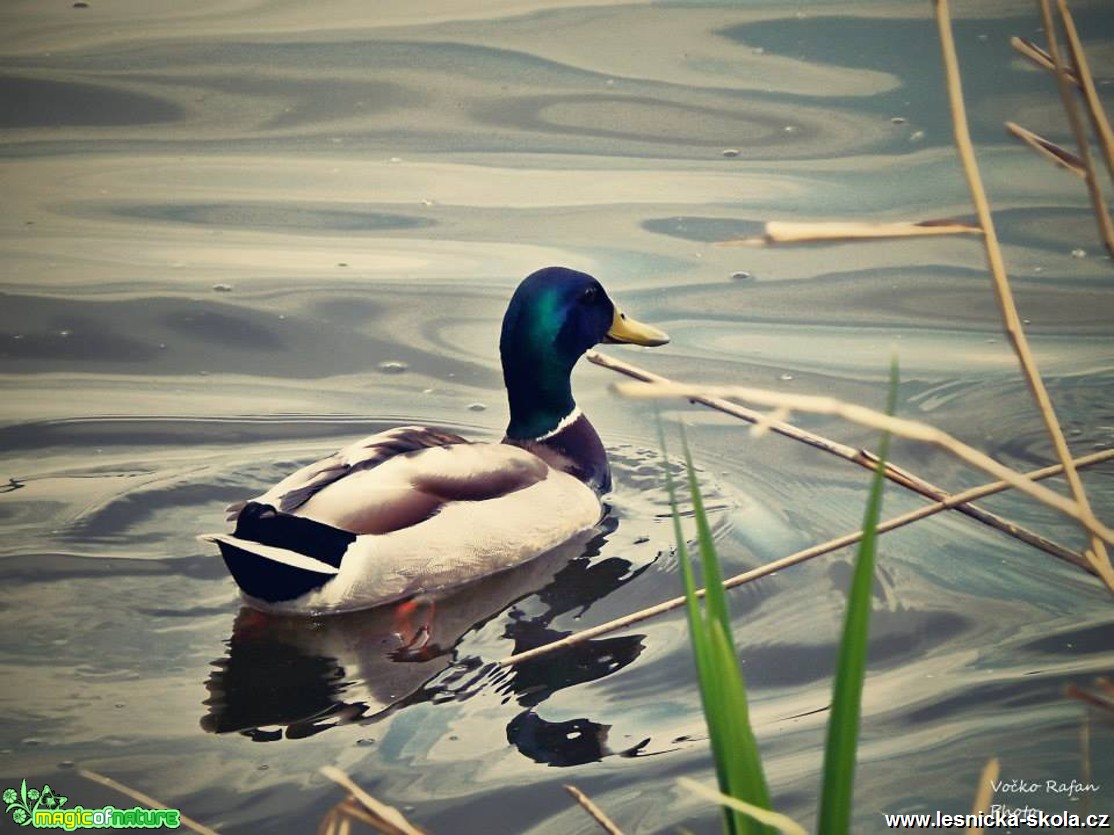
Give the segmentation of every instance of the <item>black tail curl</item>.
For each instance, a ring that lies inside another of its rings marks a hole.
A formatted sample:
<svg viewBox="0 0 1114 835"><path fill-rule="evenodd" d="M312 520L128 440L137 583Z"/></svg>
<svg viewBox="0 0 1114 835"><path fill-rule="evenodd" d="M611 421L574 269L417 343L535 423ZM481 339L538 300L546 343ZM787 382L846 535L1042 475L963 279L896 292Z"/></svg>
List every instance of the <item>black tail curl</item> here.
<svg viewBox="0 0 1114 835"><path fill-rule="evenodd" d="M268 504L249 502L239 514L234 534L237 538L291 551L311 557L339 569L345 552L356 539L356 534L313 520L280 512ZM289 601L320 587L334 576L282 563L225 542L218 542L221 553L230 572L241 590L250 596L269 602Z"/></svg>

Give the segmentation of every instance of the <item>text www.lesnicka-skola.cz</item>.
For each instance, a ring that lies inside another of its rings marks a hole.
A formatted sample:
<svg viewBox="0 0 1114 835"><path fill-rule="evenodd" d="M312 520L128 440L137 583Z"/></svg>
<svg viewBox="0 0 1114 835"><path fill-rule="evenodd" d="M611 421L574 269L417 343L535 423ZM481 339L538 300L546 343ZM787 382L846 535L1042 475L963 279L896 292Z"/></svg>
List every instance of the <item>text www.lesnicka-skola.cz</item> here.
<svg viewBox="0 0 1114 835"><path fill-rule="evenodd" d="M1028 827L1032 829L1071 829L1090 830L1112 828L1111 814L1081 814L1067 811L1052 813L1034 809L1016 810L1003 808L993 809L987 812L974 814L922 813L906 813L884 814L885 825L891 829L920 828L959 829L971 827L981 827L986 829Z"/></svg>

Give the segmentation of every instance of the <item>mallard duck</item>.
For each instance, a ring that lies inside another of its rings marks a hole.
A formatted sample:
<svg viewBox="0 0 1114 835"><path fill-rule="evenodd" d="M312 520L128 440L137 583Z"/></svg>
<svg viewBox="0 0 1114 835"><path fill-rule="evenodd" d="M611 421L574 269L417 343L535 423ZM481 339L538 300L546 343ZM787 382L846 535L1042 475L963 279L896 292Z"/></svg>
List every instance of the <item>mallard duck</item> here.
<svg viewBox="0 0 1114 835"><path fill-rule="evenodd" d="M293 473L262 495L229 508L235 532L206 535L201 539L217 543L228 568L249 604L265 610L312 614L362 609L452 587L525 562L596 526L602 517L601 496L611 489L610 469L602 441L572 397L570 375L578 359L596 343L610 342L657 346L668 342L667 334L623 315L594 277L565 268L549 267L525 277L512 296L502 324L500 352L511 417L502 442L470 442L456 434L421 426L405 426L372 435Z"/></svg>

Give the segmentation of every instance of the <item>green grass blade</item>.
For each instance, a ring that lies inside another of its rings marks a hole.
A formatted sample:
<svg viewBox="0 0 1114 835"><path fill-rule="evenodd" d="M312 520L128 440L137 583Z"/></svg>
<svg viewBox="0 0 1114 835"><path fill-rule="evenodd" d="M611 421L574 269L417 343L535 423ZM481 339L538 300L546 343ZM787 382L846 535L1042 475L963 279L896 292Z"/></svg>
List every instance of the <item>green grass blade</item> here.
<svg viewBox="0 0 1114 835"><path fill-rule="evenodd" d="M664 434L659 420L659 444L663 452L665 479L670 505L678 560L682 577L686 599L686 608L690 627L689 631L699 680L703 680L707 670L707 660L709 653L709 644L702 614L696 594L696 585L687 545L682 528L675 481L669 469Z"/></svg>
<svg viewBox="0 0 1114 835"><path fill-rule="evenodd" d="M712 666L717 670L721 716L713 741L713 749L718 763L722 763L727 782L725 793L765 809L772 808L758 747L750 723L745 687L732 641L718 622L711 622L710 627L713 660ZM767 833L771 829L733 809L725 813L734 819L736 832Z"/></svg>
<svg viewBox="0 0 1114 835"><path fill-rule="evenodd" d="M686 438L682 433L682 438L688 483L696 521L703 579L706 592L706 609L709 622L720 622L724 627L729 643L734 647L728 605L714 540Z"/></svg>
<svg viewBox="0 0 1114 835"><path fill-rule="evenodd" d="M863 523L864 534L859 546L848 601L835 676L824 763L824 778L819 813L819 831L836 835L849 833L863 685L865 677L878 523L880 517L884 484L883 465L888 456L890 436L885 432L879 442L879 463L873 475ZM898 372L896 358L891 365L890 383L887 401L887 413L892 415L895 409L898 384Z"/></svg>
<svg viewBox="0 0 1114 835"><path fill-rule="evenodd" d="M689 486L691 492L706 595L703 609L695 595L696 585L689 552L682 530L672 474L666 469L666 484L669 492L690 628L701 698L721 791L755 806L770 809L769 795L756 742L750 726L745 687L734 644L726 596L722 583L722 574L705 508L686 441L685 454ZM773 830L738 810L724 807L725 830L732 835L759 835Z"/></svg>

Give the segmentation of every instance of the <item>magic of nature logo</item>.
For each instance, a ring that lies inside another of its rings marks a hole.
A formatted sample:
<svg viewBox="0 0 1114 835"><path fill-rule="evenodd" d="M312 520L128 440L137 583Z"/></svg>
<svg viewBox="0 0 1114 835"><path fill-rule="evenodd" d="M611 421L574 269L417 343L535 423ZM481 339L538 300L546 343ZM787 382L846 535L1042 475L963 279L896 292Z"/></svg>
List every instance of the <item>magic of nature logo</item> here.
<svg viewBox="0 0 1114 835"><path fill-rule="evenodd" d="M17 825L39 828L63 829L69 832L79 828L142 828L149 829L166 827L174 829L180 826L180 811L175 809L148 809L138 806L128 809L119 809L111 805L92 809L87 809L79 805L71 808L64 808L69 798L58 793L47 784L40 789L29 787L25 778L19 788L5 788L2 796L6 812Z"/></svg>

